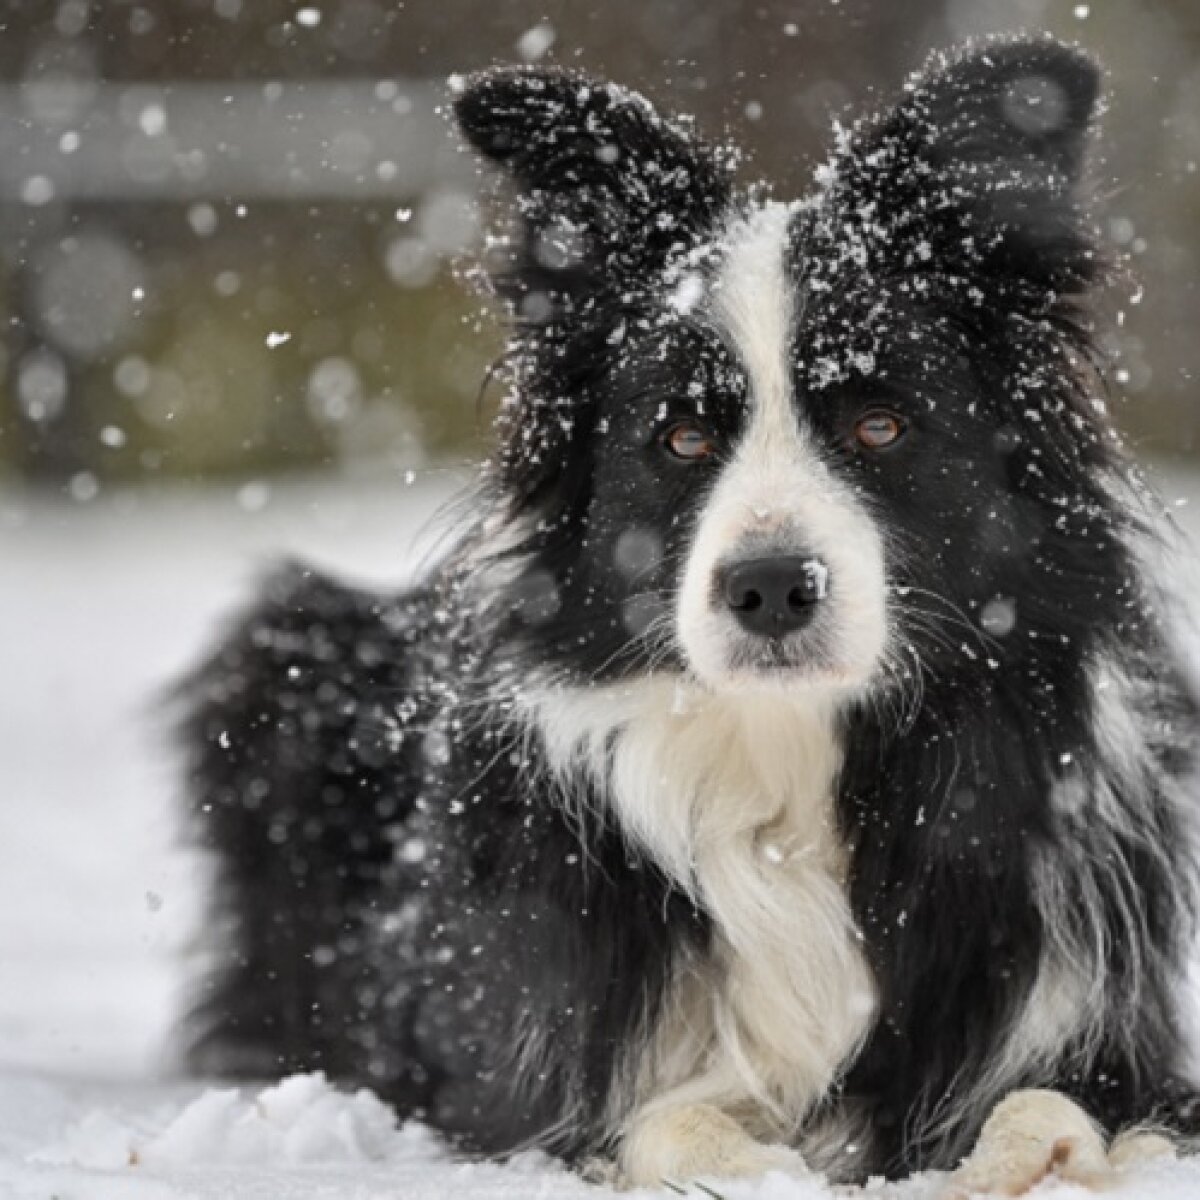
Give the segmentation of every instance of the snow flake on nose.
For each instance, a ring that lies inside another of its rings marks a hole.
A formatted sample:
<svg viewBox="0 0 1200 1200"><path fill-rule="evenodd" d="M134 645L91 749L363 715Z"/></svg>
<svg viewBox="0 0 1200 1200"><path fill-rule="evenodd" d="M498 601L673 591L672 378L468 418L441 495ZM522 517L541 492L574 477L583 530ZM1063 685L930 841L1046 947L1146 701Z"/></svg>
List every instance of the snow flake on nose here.
<svg viewBox="0 0 1200 1200"><path fill-rule="evenodd" d="M819 600L825 599L828 594L829 571L825 563L818 559L809 559L804 562L803 567L810 580L814 599Z"/></svg>

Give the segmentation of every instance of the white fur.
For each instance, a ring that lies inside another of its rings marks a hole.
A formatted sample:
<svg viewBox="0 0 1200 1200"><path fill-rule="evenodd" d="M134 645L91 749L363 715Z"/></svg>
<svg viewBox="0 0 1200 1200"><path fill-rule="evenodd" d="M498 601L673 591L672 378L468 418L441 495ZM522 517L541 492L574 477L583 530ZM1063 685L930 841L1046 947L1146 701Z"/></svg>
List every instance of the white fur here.
<svg viewBox="0 0 1200 1200"><path fill-rule="evenodd" d="M635 1187L659 1187L663 1182L682 1183L705 1177L759 1176L769 1171L782 1171L802 1176L807 1174L803 1159L794 1151L782 1145L758 1142L727 1113L708 1105L699 1104L657 1111L646 1117L627 1139L623 1155L624 1164L622 1183Z"/></svg>
<svg viewBox="0 0 1200 1200"><path fill-rule="evenodd" d="M1177 1155L1176 1145L1161 1132L1145 1126L1124 1131L1106 1148L1099 1126L1074 1102L1056 1091L1035 1089L1015 1091L1001 1101L985 1122L974 1149L951 1179L946 1200L963 1200L979 1194L1023 1195L1050 1175L1100 1192L1116 1183L1115 1173L1131 1166Z"/></svg>
<svg viewBox="0 0 1200 1200"><path fill-rule="evenodd" d="M793 394L791 358L798 308L786 260L791 207L770 203L728 230L722 266L706 301L707 318L722 331L747 372L750 416L733 459L724 469L699 518L685 568L677 612L677 635L693 672L714 686L758 682L753 671L735 664L736 652L755 641L713 597L714 575L720 564L741 558L793 554L817 557L828 570L829 592L811 629L790 638L810 661L800 673L824 685L857 687L867 681L883 656L888 629L883 550L879 532L862 503L826 466L801 425Z"/></svg>
<svg viewBox="0 0 1200 1200"><path fill-rule="evenodd" d="M789 1138L846 1064L869 1025L876 1001L845 891L846 854L835 827L831 796L841 757L831 700L819 692L714 694L701 687L651 676L636 682L589 689L552 689L522 699L527 717L540 734L564 798L579 796L583 780L603 795L629 837L710 914L716 927L715 951L703 961L682 964L637 1073L638 1110L626 1133L629 1152L647 1144L638 1129L665 1111L708 1105L737 1115L759 1139ZM637 1177L646 1164L626 1162Z"/></svg>
<svg viewBox="0 0 1200 1200"><path fill-rule="evenodd" d="M1147 855L1165 854L1154 833L1117 794L1140 795L1152 779L1165 796L1187 806L1178 782L1163 773L1153 754L1154 731L1146 725L1155 706L1147 692L1155 684L1134 678L1118 663L1103 656L1088 666L1097 744L1105 758L1100 771L1083 773L1068 763L1051 798L1063 815L1086 821L1093 837L1101 836L1107 873L1120 885L1115 894L1127 901L1120 913L1126 933L1112 946L1112 932L1101 919L1102 897L1098 894L1077 895L1076 887L1096 888L1094 873L1084 869L1064 870L1063 856L1076 852L1069 837L1049 856L1034 863L1035 896L1048 934L1044 965L1050 964L1074 999L1060 1013L1061 1037L1081 1037L1086 1049L1104 1033L1113 1038L1132 1025L1128 1018L1142 1007L1136 984L1144 973L1135 964L1121 990L1114 990L1109 962L1114 955L1138 956L1144 944L1143 914L1137 898L1141 885L1121 846L1133 839ZM1091 922L1071 930L1063 918L1071 912L1092 914ZM1066 1008L1074 1008L1073 1026Z"/></svg>
<svg viewBox="0 0 1200 1200"><path fill-rule="evenodd" d="M1081 1108L1062 1094L1045 1090L1023 1090L1012 1093L999 1104L983 1126L978 1142L963 1166L953 1175L949 1195L957 1198L980 1194L1022 1195L1050 1175L1087 1186L1103 1186L1113 1174L1099 1129Z"/></svg>
<svg viewBox="0 0 1200 1200"><path fill-rule="evenodd" d="M1168 1135L1149 1128L1135 1128L1120 1133L1113 1141L1108 1152L1109 1163L1116 1171L1155 1160L1170 1159L1178 1157L1179 1147Z"/></svg>

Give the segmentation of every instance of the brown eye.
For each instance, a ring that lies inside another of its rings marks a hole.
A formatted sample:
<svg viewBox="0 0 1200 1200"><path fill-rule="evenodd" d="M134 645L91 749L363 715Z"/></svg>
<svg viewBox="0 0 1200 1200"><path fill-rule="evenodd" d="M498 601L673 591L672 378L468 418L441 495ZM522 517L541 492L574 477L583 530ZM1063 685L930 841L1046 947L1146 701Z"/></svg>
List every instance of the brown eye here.
<svg viewBox="0 0 1200 1200"><path fill-rule="evenodd" d="M707 458L715 452L715 444L710 435L699 425L689 422L680 422L667 430L663 436L663 443L673 456L684 461L699 461Z"/></svg>
<svg viewBox="0 0 1200 1200"><path fill-rule="evenodd" d="M887 448L902 438L907 427L903 419L891 412L879 409L867 412L857 422L854 428L855 439L863 447L874 450Z"/></svg>

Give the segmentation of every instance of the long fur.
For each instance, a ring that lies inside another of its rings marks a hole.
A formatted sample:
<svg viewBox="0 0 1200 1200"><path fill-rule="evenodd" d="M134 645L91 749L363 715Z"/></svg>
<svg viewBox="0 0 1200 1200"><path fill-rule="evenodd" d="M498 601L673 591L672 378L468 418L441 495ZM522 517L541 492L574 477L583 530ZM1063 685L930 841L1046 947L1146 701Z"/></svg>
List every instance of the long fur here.
<svg viewBox="0 0 1200 1200"><path fill-rule="evenodd" d="M296 567L276 577L185 688L192 814L217 863L210 953L193 1020L193 1062L204 1070L254 1073L316 1066L370 1087L478 1151L539 1145L575 1161L615 1155L632 1179L670 1167L661 1145L674 1136L783 1144L840 1180L957 1164L998 1102L1016 1088L1055 1088L1113 1131L1143 1121L1198 1131L1179 997L1194 926L1195 703L1182 675L1154 572L1154 511L1104 415L1093 300L1106 269L1080 195L1098 71L1078 52L1044 40L991 43L930 65L888 113L844 130L809 199L787 206L734 182L734 160L630 92L565 71L496 69L465 81L454 106L465 137L513 186L515 228L494 283L512 313L511 392L460 538L417 590L395 598L362 595ZM822 572L804 630L769 639L751 630L721 589L731 568L767 558ZM855 441L858 420L878 408L899 415L908 432L878 453ZM713 453L685 462L664 448L680 420L706 431Z"/></svg>

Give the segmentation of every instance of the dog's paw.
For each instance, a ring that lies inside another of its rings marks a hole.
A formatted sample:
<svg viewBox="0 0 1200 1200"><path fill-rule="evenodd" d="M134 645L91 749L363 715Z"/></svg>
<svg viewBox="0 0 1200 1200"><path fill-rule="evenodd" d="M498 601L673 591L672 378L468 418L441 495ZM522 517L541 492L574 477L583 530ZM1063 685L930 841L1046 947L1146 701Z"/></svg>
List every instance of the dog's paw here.
<svg viewBox="0 0 1200 1200"><path fill-rule="evenodd" d="M799 1153L785 1146L756 1141L730 1116L711 1105L692 1105L656 1112L638 1120L626 1138L621 1153L622 1183L627 1187L683 1185L698 1179L759 1176L775 1170L803 1176L809 1173Z"/></svg>
<svg viewBox="0 0 1200 1200"><path fill-rule="evenodd" d="M1122 1132L1113 1141L1108 1152L1108 1159L1111 1166L1118 1170L1155 1159L1174 1158L1178 1156L1178 1147L1168 1136L1152 1129L1134 1127Z"/></svg>
<svg viewBox="0 0 1200 1200"><path fill-rule="evenodd" d="M1112 1180L1113 1170L1099 1129L1081 1108L1060 1093L1041 1090L1023 1090L1010 1095L996 1107L984 1125L975 1148L949 1180L944 1200L960 1200L979 1195L1022 1196L1050 1175L1090 1188L1101 1188Z"/></svg>

